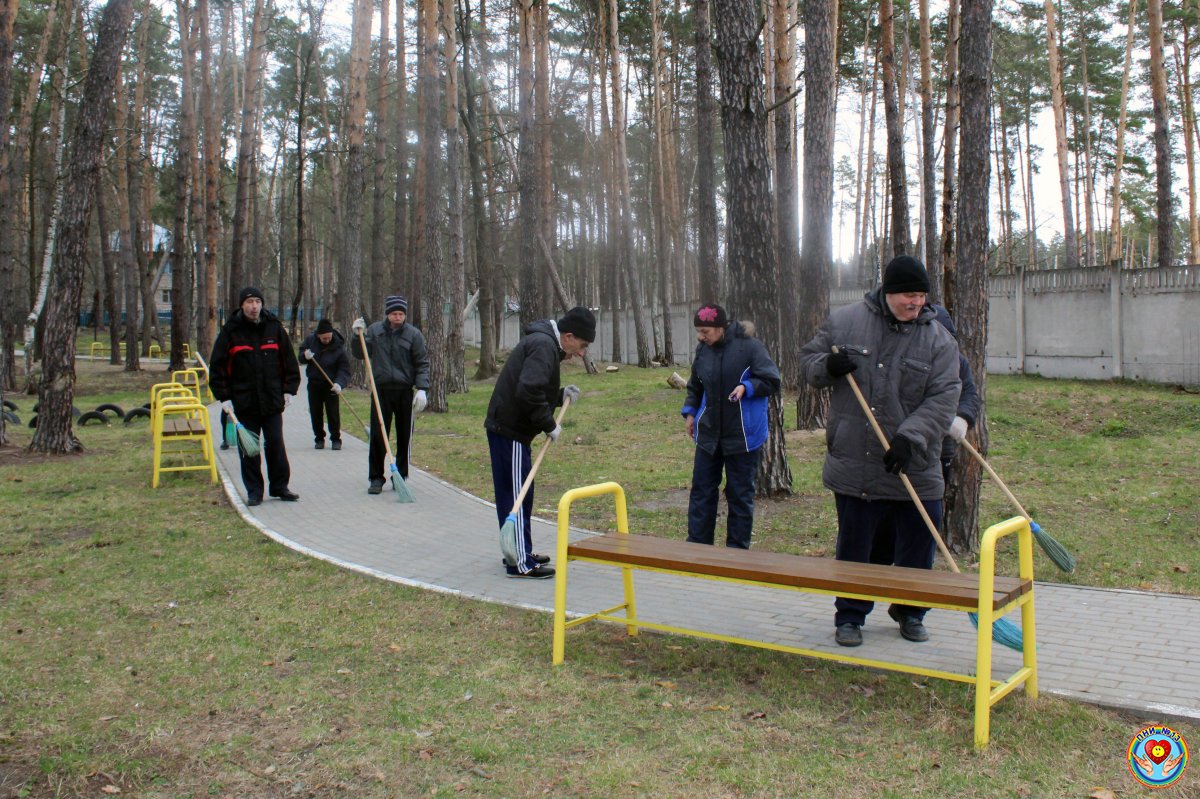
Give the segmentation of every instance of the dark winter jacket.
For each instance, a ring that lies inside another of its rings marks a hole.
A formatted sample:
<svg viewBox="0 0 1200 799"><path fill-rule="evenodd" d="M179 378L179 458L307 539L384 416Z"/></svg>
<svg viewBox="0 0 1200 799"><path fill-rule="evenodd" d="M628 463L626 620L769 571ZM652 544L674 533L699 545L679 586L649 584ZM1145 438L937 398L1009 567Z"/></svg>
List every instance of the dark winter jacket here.
<svg viewBox="0 0 1200 799"><path fill-rule="evenodd" d="M429 390L429 360L424 337L420 330L406 322L394 330L384 318L368 326L364 332L375 383L378 388L411 388L419 390ZM361 341L356 335L353 339L351 348L354 356L360 360L364 359Z"/></svg>
<svg viewBox="0 0 1200 799"><path fill-rule="evenodd" d="M733 321L729 324L722 339L714 345L698 344L692 366L692 372L687 385L687 397L680 414L695 417L694 435L697 446L712 455L720 448L722 454L731 455L756 451L765 443L768 433L767 406L769 396L779 392L781 385L780 372L761 341L753 336L750 324ZM728 396L740 383L746 390L741 402L730 402Z"/></svg>
<svg viewBox="0 0 1200 799"><path fill-rule="evenodd" d="M307 364L306 373L310 388L330 389L330 380L344 388L350 384L351 376L349 359L345 346L345 340L339 332L333 331L329 345L323 345L315 332L308 335L301 345L298 359L300 364ZM314 357L310 362L303 353L307 350L312 350ZM318 364L324 371L328 379L317 369Z"/></svg>
<svg viewBox="0 0 1200 799"><path fill-rule="evenodd" d="M974 427L978 419L982 406L982 400L974 381L969 362L959 350L959 375L962 385L956 415L964 418L970 428ZM957 339L956 328L948 312L942 305L931 305L935 313L935 319ZM945 462L953 459L957 450L957 442L948 435L943 438L941 452L941 460Z"/></svg>
<svg viewBox="0 0 1200 799"><path fill-rule="evenodd" d="M879 288L857 303L834 310L813 339L801 349L802 377L812 386L833 388L826 430L827 454L823 470L823 483L832 491L869 500L911 500L899 477L886 471L883 460L883 449L850 387L850 378L857 382L890 443L897 435L908 438L914 457L905 472L922 500L942 499L944 487L940 462L941 443L955 415L960 391L957 343L941 325L934 323L934 311L926 305L915 321L900 323L891 313ZM834 345L850 355L859 368L846 377L834 377L827 372L826 363Z"/></svg>
<svg viewBox="0 0 1200 799"><path fill-rule="evenodd" d="M539 433L550 433L556 426L552 409L562 405L562 391L560 387L560 367L565 355L559 344L559 336L556 324L551 320L538 320L528 326L523 337L510 353L497 379L489 404L485 421L485 429L528 445Z"/></svg>
<svg viewBox="0 0 1200 799"><path fill-rule="evenodd" d="M214 345L210 363L210 386L215 398L220 401L231 400L236 414L251 417L264 417L282 412L285 406L283 394L297 394L300 383L299 365L286 331L278 319L264 308L257 323L250 322L238 308L222 328Z"/></svg>

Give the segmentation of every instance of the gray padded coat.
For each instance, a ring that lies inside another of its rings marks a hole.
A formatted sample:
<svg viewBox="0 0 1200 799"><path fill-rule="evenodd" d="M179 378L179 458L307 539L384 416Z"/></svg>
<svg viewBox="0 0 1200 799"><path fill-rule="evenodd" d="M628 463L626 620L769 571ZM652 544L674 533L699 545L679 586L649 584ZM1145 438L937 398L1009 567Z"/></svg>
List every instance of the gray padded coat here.
<svg viewBox="0 0 1200 799"><path fill-rule="evenodd" d="M849 377L856 380L890 442L897 435L905 436L913 446L913 460L905 471L922 500L942 499L944 487L939 458L942 441L955 415L960 391L957 343L941 325L934 323L934 312L926 305L914 322L901 323L889 312L880 289L875 289L860 302L834 310L813 339L800 350L803 378L812 386L833 388L826 432L827 453L823 470L823 483L830 490L868 500L910 500L899 477L885 471L882 447L848 384ZM849 354L859 368L846 377L832 377L825 366L834 345Z"/></svg>

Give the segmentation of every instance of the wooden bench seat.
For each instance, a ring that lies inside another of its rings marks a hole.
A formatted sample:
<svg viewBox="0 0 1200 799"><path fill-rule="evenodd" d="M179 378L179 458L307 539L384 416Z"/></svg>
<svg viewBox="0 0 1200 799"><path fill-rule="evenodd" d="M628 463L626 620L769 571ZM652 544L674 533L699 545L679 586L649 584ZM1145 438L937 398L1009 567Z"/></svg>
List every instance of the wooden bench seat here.
<svg viewBox="0 0 1200 799"><path fill-rule="evenodd" d="M849 562L771 552L738 550L630 534L624 492L615 482L569 490L559 502L553 646L552 660L557 665L565 661L565 630L596 619L625 625L628 635L637 635L640 628L671 632L973 684L975 688L975 746L983 749L990 738L990 707L1020 685L1029 697L1037 697L1036 642L1031 532L1028 521L1020 516L990 527L981 538L978 574L964 574ZM649 571L803 592L933 607L977 614L976 655L973 670L954 672L860 656L848 650L807 648L774 641L768 642L651 621L639 613L634 590L634 571ZM618 567L622 572L623 601L608 608L567 619L566 605L570 566L575 561ZM1003 680L992 680L992 621L1015 609L1021 610L1022 666ZM569 511L573 501L609 494L615 495L617 532L570 541ZM1011 534L1017 537L1020 576L995 576L996 540Z"/></svg>
<svg viewBox="0 0 1200 799"><path fill-rule="evenodd" d="M162 422L162 429L161 434L164 436L173 436L207 434L207 427L202 420L194 418L178 418L176 419L164 419Z"/></svg>

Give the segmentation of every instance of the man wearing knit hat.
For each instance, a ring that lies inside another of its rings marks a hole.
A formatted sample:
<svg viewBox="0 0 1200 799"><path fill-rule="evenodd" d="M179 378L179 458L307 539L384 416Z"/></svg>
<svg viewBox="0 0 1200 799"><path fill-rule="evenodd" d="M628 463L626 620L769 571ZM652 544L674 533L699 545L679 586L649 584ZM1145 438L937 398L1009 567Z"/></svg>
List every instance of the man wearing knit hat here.
<svg viewBox="0 0 1200 799"><path fill-rule="evenodd" d="M330 319L321 319L314 333L310 334L301 345L299 363L306 364L307 388L311 421L316 449L325 449L325 420L327 416L331 448L336 451L341 449L340 409L338 396L351 379L350 365L343 336L334 329Z"/></svg>
<svg viewBox="0 0 1200 799"><path fill-rule="evenodd" d="M239 298L240 306L223 326L214 344L210 362L210 387L215 398L220 401L224 413L234 413L241 424L256 436L261 433L267 466L267 494L284 501L295 501L300 497L289 490L290 472L283 436L283 412L297 392L300 384L299 367L286 330L276 317L264 308L262 291L252 286L241 289ZM265 493L259 453L249 458L239 446L241 473L249 507L261 504Z"/></svg>
<svg viewBox="0 0 1200 799"><path fill-rule="evenodd" d="M875 562L886 559L898 566L932 569L935 546L932 536L899 476L906 474L934 525L941 525L944 485L940 459L942 440L955 417L961 387L957 344L925 302L931 285L924 266L918 259L901 254L886 265L881 286L865 295L863 301L836 309L801 351L802 375L810 385L833 389L826 424L827 453L823 469L823 484L834 493L839 525L836 558L844 561ZM835 641L844 647L862 644L862 627L874 603L839 596L835 602ZM923 621L927 608L895 604L887 610L905 639L918 642L929 639ZM891 446L881 446L849 384L855 379ZM894 551L885 546L874 547L876 538L894 534Z"/></svg>
<svg viewBox="0 0 1200 799"><path fill-rule="evenodd" d="M576 356L582 357L596 336L596 319L589 309L576 306L558 320L538 320L529 325L524 336L511 352L496 382L485 418L499 525L503 527L531 467L531 441L542 432L555 442L561 434L561 426L556 423L552 410L568 399L573 403L580 398L580 389L574 385L560 386L560 367L562 362ZM530 531L534 492L532 485L517 516L518 563L504 562L508 576L516 578L544 579L554 576L556 570L546 565L550 557L533 553Z"/></svg>
<svg viewBox="0 0 1200 799"><path fill-rule="evenodd" d="M353 321L352 353L360 360L364 359L362 344L364 338L370 359L381 414L371 414L371 435L369 455L369 494L380 494L385 482L384 465L385 437L390 435L393 419L396 427L396 446L394 452L397 467L403 479L408 480L414 414L426 408L429 385L429 361L424 337L420 330L407 322L407 300L401 295L390 295L385 300L385 318L368 326L361 317ZM384 428L380 428L378 415L383 415Z"/></svg>

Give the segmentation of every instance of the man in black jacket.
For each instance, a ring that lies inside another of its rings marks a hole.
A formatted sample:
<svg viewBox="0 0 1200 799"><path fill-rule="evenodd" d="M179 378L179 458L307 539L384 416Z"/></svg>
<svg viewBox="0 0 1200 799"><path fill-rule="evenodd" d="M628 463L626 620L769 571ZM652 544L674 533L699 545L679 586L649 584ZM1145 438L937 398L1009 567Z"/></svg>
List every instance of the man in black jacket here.
<svg viewBox="0 0 1200 799"><path fill-rule="evenodd" d="M300 497L289 490L290 472L283 436L283 411L298 391L300 380L299 366L285 329L275 316L263 308L263 295L259 289L248 286L240 292L240 307L223 326L214 345L210 362L210 387L215 398L222 402L222 411L235 413L239 422L252 433L262 435L267 465L269 495L285 501L295 501ZM259 454L249 457L239 448L242 480L247 494L247 505L254 506L262 502L264 485Z"/></svg>
<svg viewBox="0 0 1200 799"><path fill-rule="evenodd" d="M531 469L531 440L541 432L556 441L562 432L556 421L552 411L566 400L578 401L580 389L572 384L560 389L560 363L574 356L583 356L596 334L596 319L590 310L576 306L559 320L540 320L529 325L523 338L511 352L496 382L485 419L499 524L503 526ZM555 570L547 566L550 557L533 553L530 529L534 492L532 485L525 496L517 518L519 563L504 563L509 577L542 579L554 576Z"/></svg>
<svg viewBox="0 0 1200 799"><path fill-rule="evenodd" d="M338 402L338 396L351 379L350 365L341 334L335 331L329 319L320 319L315 332L306 337L301 346L299 362L306 365L307 389L311 421L314 434L315 449L325 449L325 418L327 417L332 450L341 450L340 408Z"/></svg>

